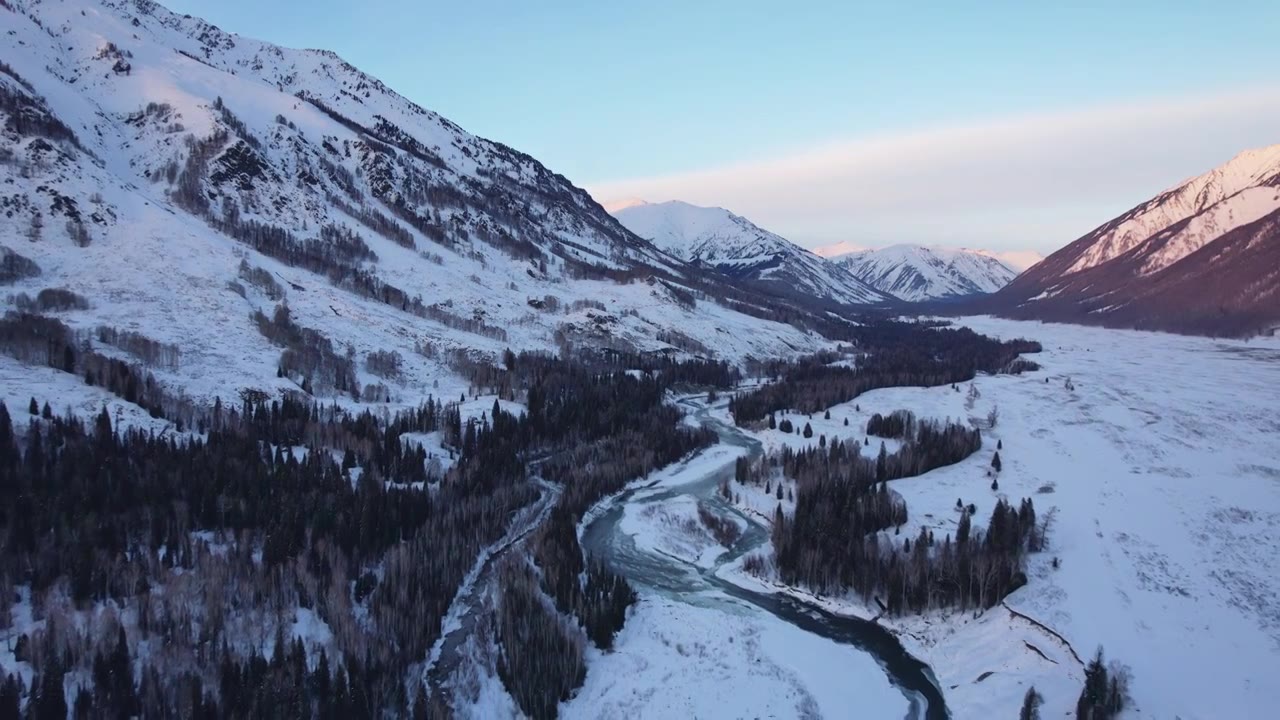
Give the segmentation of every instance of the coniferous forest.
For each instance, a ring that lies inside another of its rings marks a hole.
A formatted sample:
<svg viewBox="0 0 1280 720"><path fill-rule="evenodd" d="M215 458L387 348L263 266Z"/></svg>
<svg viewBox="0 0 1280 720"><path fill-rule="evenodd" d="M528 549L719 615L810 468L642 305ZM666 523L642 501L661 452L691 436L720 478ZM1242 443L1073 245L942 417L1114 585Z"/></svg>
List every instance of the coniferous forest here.
<svg viewBox="0 0 1280 720"><path fill-rule="evenodd" d="M601 356L569 361L543 355L507 353L501 366L455 364L477 389L491 383L526 405L518 417L499 407L464 421L457 404L430 398L418 408L389 415L346 411L300 395L271 400L251 394L201 412L144 382L158 414L180 406L195 434L146 432L121 426L104 410L90 419L58 414L37 398L30 409L0 407L0 615L8 623L15 602L27 604L40 629L19 638L14 656L34 668L34 677L0 677L0 717L129 717L351 717L447 715L448 709L405 676L441 636L441 621L481 550L501 538L513 517L542 494L534 473L563 488L548 518L520 556L503 564L496 625L503 649L499 675L527 714L553 717L557 703L582 682L586 643L608 649L636 596L625 580L583 555L574 529L588 506L631 480L712 441L713 433L679 426L680 413L663 400L673 383L732 385L737 375L723 363ZM307 650L295 632L295 619L313 616L333 631L333 655ZM454 461L446 472L433 474L426 450L401 438L407 433L438 433ZM88 355L67 355L71 373ZM49 352L59 363L68 341ZM125 380L141 371L126 365Z"/></svg>
<svg viewBox="0 0 1280 720"><path fill-rule="evenodd" d="M993 507L986 532L972 526L974 510L962 505L956 537L937 538L924 528L916 538L884 540L878 532L905 524L909 508L890 488L893 480L915 476L963 460L982 447L980 432L964 425L913 421L913 433L896 453L887 453L883 445L875 459L862 456L859 443L832 442L823 447L794 450L787 447L756 462L738 461L737 481L765 485L780 475L796 481L795 510L789 516L778 509L773 522L774 565L783 583L806 586L824 593L856 592L866 601L878 599L889 613L900 614L942 607L987 608L1026 582L1020 566L1023 553L1040 546L1033 502L1025 498L1016 509L999 499ZM756 560L748 566L761 573L765 566Z"/></svg>
<svg viewBox="0 0 1280 720"><path fill-rule="evenodd" d="M765 420L771 413L786 410L809 415L850 400L867 391L886 387L943 385L971 380L978 372L1003 372L1018 373L1037 369L1036 364L1018 355L1040 351L1040 343L1025 340L999 341L964 328L943 328L924 323L878 322L854 328L848 334L856 360L856 368L831 364L842 357L840 353L820 353L789 362L774 362L758 368L759 373L780 380L734 397L730 405L736 424L743 426Z"/></svg>
<svg viewBox="0 0 1280 720"><path fill-rule="evenodd" d="M1023 553L1039 547L1034 506L1027 498L1016 509L1001 500L993 507L986 531L973 527L977 507L961 505L957 536L938 539L925 528L916 538L895 539L909 509L890 488L892 480L915 476L962 460L982 448L981 431L963 424L919 421L907 410L884 415L874 413L866 427L867 434L903 440L902 448L890 454L882 443L875 459L862 456L860 443L835 441L798 451L786 446L754 463L739 459L736 480L766 486L780 477L796 481L795 511L788 516L778 506L773 523L773 565L784 584L803 585L824 593L857 592L867 603L875 599L890 613L920 612L939 607L988 608L1026 582L1021 563ZM734 397L729 406L737 425L773 424L776 411L813 414L881 387L948 385L972 379L978 372L1020 373L1037 367L1018 355L1040 350L1038 343L1027 341L997 341L965 329L942 328L922 323L875 323L860 329L854 368L839 362L839 353L818 354L764 369L777 381ZM770 566L761 557L748 558L747 569L762 574ZM886 542L879 532L894 527L895 538Z"/></svg>

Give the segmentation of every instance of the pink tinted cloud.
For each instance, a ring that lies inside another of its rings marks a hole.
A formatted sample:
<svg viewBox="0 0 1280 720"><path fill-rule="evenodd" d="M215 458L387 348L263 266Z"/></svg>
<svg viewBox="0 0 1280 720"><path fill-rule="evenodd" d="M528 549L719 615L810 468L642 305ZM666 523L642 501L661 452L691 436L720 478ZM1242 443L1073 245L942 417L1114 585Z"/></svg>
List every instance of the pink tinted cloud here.
<svg viewBox="0 0 1280 720"><path fill-rule="evenodd" d="M1209 96L1132 102L1065 112L1028 115L826 144L800 152L682 174L599 183L587 189L602 202L625 197L653 200L678 199L697 204L724 206L803 245L816 246L843 241L872 246L900 242L959 244L1050 251L1163 189L1221 163L1243 149L1280 142L1280 130L1273 121L1280 111L1280 88L1259 88Z"/></svg>

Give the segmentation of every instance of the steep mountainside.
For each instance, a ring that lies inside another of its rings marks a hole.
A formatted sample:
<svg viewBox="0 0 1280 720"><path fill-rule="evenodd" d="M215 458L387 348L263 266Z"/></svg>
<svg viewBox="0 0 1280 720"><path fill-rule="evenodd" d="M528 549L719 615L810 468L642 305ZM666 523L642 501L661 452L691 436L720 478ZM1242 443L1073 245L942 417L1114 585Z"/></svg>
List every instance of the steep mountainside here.
<svg viewBox="0 0 1280 720"><path fill-rule="evenodd" d="M824 340L798 324L835 321L782 298L738 290L717 275L684 265L626 230L581 190L521 152L475 136L412 103L327 51L286 49L232 34L143 0L0 3L0 155L2 282L14 307L53 313L105 353L112 350L92 337L99 326L121 328L181 349L181 361L155 372L159 381L205 399L240 386L275 392L299 388L315 367L282 367L279 338L268 340L260 318L287 304L292 323L333 343L329 354L357 368L360 385L383 383L393 400L435 376L455 349L496 357L504 348L553 350L567 342L628 350L710 352L729 360L821 346ZM365 373L363 360L375 351L399 352L404 364L393 380ZM313 380L306 388L324 396L326 388Z"/></svg>
<svg viewBox="0 0 1280 720"><path fill-rule="evenodd" d="M1275 302L1278 276L1274 259L1280 250L1276 221L1280 206L1280 149L1280 145L1242 153L1224 165L1165 192L1096 229L1036 265L990 299L985 309L1009 316L1210 334L1238 334L1265 331L1280 323L1280 303Z"/></svg>
<svg viewBox="0 0 1280 720"><path fill-rule="evenodd" d="M856 277L879 290L905 301L921 301L953 298L993 292L1003 287L1019 273L992 255L970 250L948 250L912 245L897 245L881 249L865 250L832 258L837 263L845 267Z"/></svg>
<svg viewBox="0 0 1280 720"><path fill-rule="evenodd" d="M759 228L748 220L721 208L701 207L678 201L659 203L629 203L614 212L615 217L627 228L674 256L738 279L757 281L761 284L792 290L846 304L880 303L891 300L888 296L868 286L839 267L775 234Z"/></svg>

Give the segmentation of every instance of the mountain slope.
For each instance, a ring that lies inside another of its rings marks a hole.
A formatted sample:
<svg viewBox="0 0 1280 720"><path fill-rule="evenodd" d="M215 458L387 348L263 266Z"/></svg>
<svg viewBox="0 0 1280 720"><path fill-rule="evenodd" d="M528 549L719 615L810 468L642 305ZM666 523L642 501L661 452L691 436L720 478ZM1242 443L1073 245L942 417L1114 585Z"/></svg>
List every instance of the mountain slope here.
<svg viewBox="0 0 1280 720"><path fill-rule="evenodd" d="M355 366L360 386L385 385L384 397L409 401L445 373L455 350L497 357L505 348L554 350L567 343L636 351L684 351L737 360L823 345L815 333L770 318L804 322L811 314L781 298L740 291L714 274L685 266L625 229L580 189L523 153L475 136L404 98L327 51L285 49L232 34L148 2L78 0L74 2L24 2L0 6L0 116L1 248L0 278L15 307L45 309L104 352L114 351L91 337L99 326L123 328L181 349L181 362L155 371L158 381L205 401L239 388L333 395L302 368L282 368L280 346L266 337L255 313L268 317L283 303L297 326L314 330ZM404 368L392 379L365 371L363 359L378 351L399 352ZM82 297L60 309L38 300L42 291L67 287Z"/></svg>
<svg viewBox="0 0 1280 720"><path fill-rule="evenodd" d="M884 303L891 298L858 280L837 266L777 235L757 227L748 220L721 208L701 207L678 201L659 203L637 203L614 211L614 215L624 226L674 256L733 277L792 290L846 304Z"/></svg>
<svg viewBox="0 0 1280 720"><path fill-rule="evenodd" d="M857 278L877 289L908 302L954 298L993 292L1008 284L1018 273L995 257L975 251L938 249L914 245L896 245L880 249L866 250L832 258L832 261L845 267Z"/></svg>
<svg viewBox="0 0 1280 720"><path fill-rule="evenodd" d="M1014 317L1046 319L1211 334L1237 334L1264 331L1280 322L1280 303L1275 303L1275 253L1278 242L1276 220L1280 205L1280 149L1280 145L1241 153L1229 162L1161 194L1087 234L1027 271L994 297L983 309Z"/></svg>

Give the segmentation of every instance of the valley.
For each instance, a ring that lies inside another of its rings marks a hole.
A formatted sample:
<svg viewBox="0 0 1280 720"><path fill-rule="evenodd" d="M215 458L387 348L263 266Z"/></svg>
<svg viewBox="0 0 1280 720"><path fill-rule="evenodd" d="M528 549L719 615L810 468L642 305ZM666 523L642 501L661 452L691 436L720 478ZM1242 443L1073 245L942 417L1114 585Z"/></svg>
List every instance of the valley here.
<svg viewBox="0 0 1280 720"><path fill-rule="evenodd" d="M358 51L362 70L332 50L288 48L148 0L0 0L0 720L108 718L740 718L1268 718L1280 701L1280 420L1280 144L1222 153L1190 146L1229 127L1150 147L1141 172L1070 145L1115 131L1124 149L1149 136L1124 124L1208 113L1110 111L930 129L899 113L923 100L840 108L838 95L868 79L800 50L730 62L728 48L685 40L666 12L632 6L507 8L481 18L468 6L399 9L259 6L238 21L269 36ZM643 81L601 107L598 68L627 60L618 39L645 32ZM681 8L681 20L733 39L750 12ZM793 145L836 119L866 134L805 149ZM822 74L838 73L799 105L762 99ZM760 92L762 103L711 133L697 122ZM368 53L412 20L424 28L414 47ZM476 127L527 140L539 157L475 133ZM292 35L262 19L286 8ZM884 77L913 77L913 63L894 63ZM418 102L467 117L470 131ZM807 69L772 76L799 55ZM727 62L699 81L700 63Z"/></svg>
<svg viewBox="0 0 1280 720"><path fill-rule="evenodd" d="M716 707L731 715L761 712L802 715L802 704L829 691L800 658L774 660L808 691L793 696L780 689L755 696L722 697L712 706L652 705L701 701L698 680L673 685L673 677L704 678L706 659L669 656L651 669L630 652L646 657L655 640L698 642L667 616L670 591L708 573L756 592L776 593L839 615L875 620L931 669L952 717L989 717L1008 712L1033 685L1045 698L1044 711L1055 716L1073 711L1087 660L1099 646L1132 669L1135 716L1255 717L1276 700L1263 676L1277 661L1276 609L1266 600L1280 591L1268 551L1280 530L1280 507L1272 491L1280 458L1264 389L1280 379L1280 344L1248 344L973 318L973 327L998 336L1043 338L1042 371L1021 376L982 376L974 382L981 395L973 407L949 387L873 390L832 409L830 421L813 416L814 438L787 437L798 446L836 439L859 442L871 414L907 408L921 417L984 418L991 407L999 407L998 427L984 431L984 444L1003 443L999 493L988 489L989 450L947 468L889 483L911 513L901 532L883 531L885 543L916 537L922 528L955 535L957 498L976 503L983 518L996 497L1032 497L1040 514L1053 513L1046 549L1028 556L1028 583L991 609L974 613L946 609L895 617L852 596L817 594L742 571L742 558L757 550L744 538L711 566L671 544L680 531L652 522L616 529L609 552L624 553L624 565L648 573L638 610L656 629L626 628L619 637L618 658L603 657L604 677L662 671L664 692L650 695L631 684L587 681L601 696L584 701L600 716ZM691 470L641 483L631 503L672 505L689 493L714 490L716 474L694 463ZM776 500L759 486L732 484L732 493L742 498L726 507L762 542ZM712 658L732 658L745 651L719 639L701 652ZM747 432L745 443L779 446L780 431ZM722 428L733 422L722 405L703 412ZM1208 449L1228 445L1234 463L1217 463ZM1159 361L1136 359L1137 348L1160 347ZM1204 410L1192 420L1178 412L1189 401ZM1230 380L1203 387L1195 379L1204 373ZM716 546L707 529L695 522L689 531ZM1231 681L1225 682L1218 663L1231 656ZM730 474L732 453L718 462L720 478ZM854 667L858 650L849 648L840 668ZM842 707L867 708L865 688L860 701ZM674 577L651 574L653 563ZM824 717L842 711L822 704Z"/></svg>

